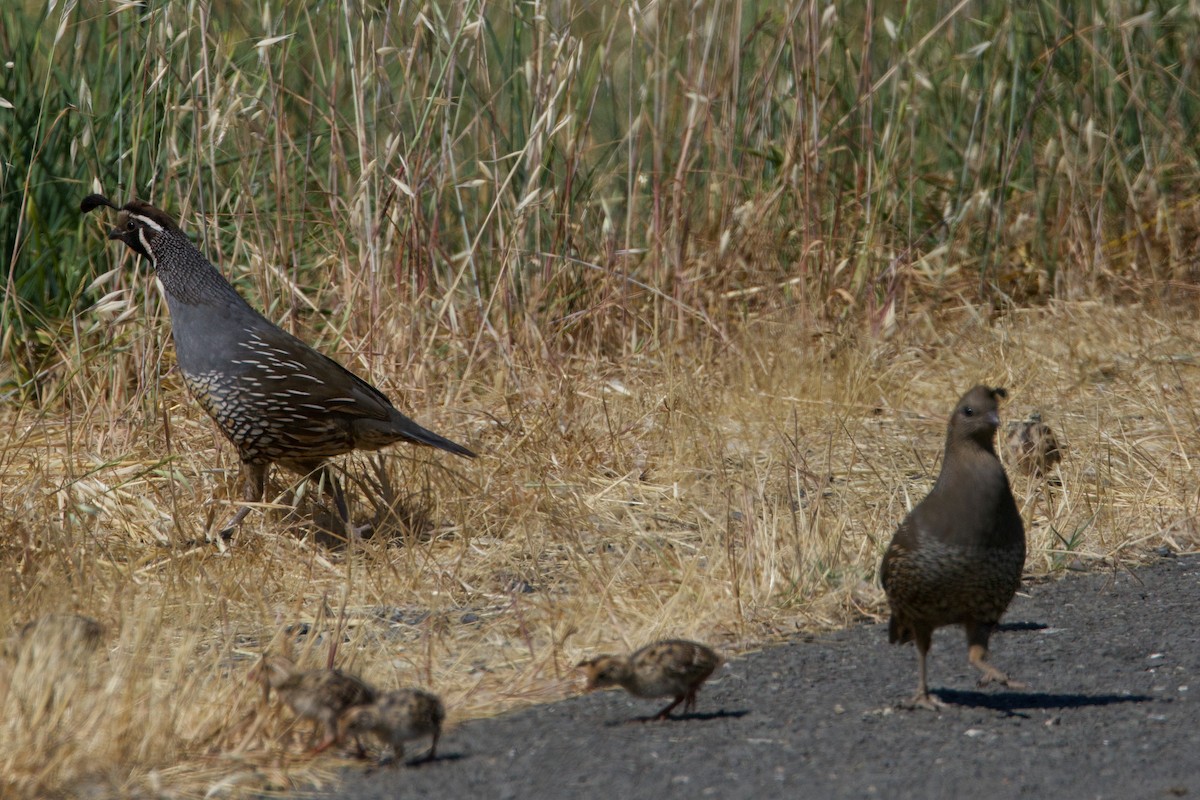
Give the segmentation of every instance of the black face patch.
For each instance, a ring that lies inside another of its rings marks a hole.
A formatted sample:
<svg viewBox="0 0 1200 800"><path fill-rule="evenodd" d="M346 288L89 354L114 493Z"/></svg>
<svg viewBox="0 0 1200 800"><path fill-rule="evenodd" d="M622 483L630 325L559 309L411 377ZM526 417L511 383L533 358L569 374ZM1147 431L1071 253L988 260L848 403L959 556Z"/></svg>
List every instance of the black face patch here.
<svg viewBox="0 0 1200 800"><path fill-rule="evenodd" d="M163 233L164 229L158 222L146 216L132 211L127 206L120 211L116 226L109 233L109 239L122 241L135 252L154 261L153 250L153 243L156 238Z"/></svg>
<svg viewBox="0 0 1200 800"><path fill-rule="evenodd" d="M128 225L131 219L136 223L141 223L150 229L159 232L178 229L175 220L165 212L145 202L134 199L119 207L102 194L90 194L81 200L80 209L82 213L88 213L103 206L119 211L118 229L134 230Z"/></svg>
<svg viewBox="0 0 1200 800"><path fill-rule="evenodd" d="M146 258L155 261L153 253L155 240L165 232L178 229L173 219L164 212L148 204L138 200L131 200L120 208L102 194L89 194L80 203L80 212L87 213L101 207L107 207L119 211L116 226L108 234L109 239L122 241L133 251Z"/></svg>

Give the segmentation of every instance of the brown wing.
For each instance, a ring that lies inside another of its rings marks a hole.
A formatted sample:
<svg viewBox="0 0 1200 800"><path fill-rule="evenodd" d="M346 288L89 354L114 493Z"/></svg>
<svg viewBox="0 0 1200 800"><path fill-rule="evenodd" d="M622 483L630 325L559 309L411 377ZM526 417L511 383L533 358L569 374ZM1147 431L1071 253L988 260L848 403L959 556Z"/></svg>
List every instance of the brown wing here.
<svg viewBox="0 0 1200 800"><path fill-rule="evenodd" d="M686 685L690 685L703 681L714 671L720 660L716 653L704 645L683 640L669 640L659 644L657 653L664 673Z"/></svg>
<svg viewBox="0 0 1200 800"><path fill-rule="evenodd" d="M918 532L910 514L900 524L882 558L879 571L881 584L886 591L890 591L890 584L895 572L897 562L909 556L918 546Z"/></svg>

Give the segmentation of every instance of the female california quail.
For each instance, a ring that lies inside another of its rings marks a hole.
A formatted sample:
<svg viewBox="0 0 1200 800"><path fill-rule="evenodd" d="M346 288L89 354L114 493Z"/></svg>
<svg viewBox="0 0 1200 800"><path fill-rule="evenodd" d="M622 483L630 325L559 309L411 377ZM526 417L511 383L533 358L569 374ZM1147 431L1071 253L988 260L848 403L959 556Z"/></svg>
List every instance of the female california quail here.
<svg viewBox="0 0 1200 800"><path fill-rule="evenodd" d="M583 670L587 679L586 692L619 685L634 696L643 698L674 697L673 701L653 717L658 720L665 720L673 709L682 703L686 712L695 708L697 691L722 661L708 646L685 640L664 640L646 646L627 656L602 655L580 662L576 667Z"/></svg>
<svg viewBox="0 0 1200 800"><path fill-rule="evenodd" d="M119 210L116 226L108 235L151 261L163 288L171 317L178 365L192 394L237 448L242 463L243 499L252 502L262 502L269 465L275 462L302 475L324 478L344 524L351 522L340 486L327 471L326 459L358 449L377 449L399 441L430 446L466 457L475 457L473 451L426 429L399 412L380 391L272 323L251 307L210 263L164 211L136 199L119 208L102 195L91 194L80 203L84 214L102 205ZM220 532L227 537L244 518L251 506L244 506Z"/></svg>
<svg viewBox="0 0 1200 800"><path fill-rule="evenodd" d="M949 421L942 469L932 490L902 521L881 561L880 574L890 607L889 642L915 642L918 654L918 688L911 702L918 707L935 709L942 704L928 693L925 663L935 628L959 623L965 627L969 662L982 672L980 686L994 681L1010 687L1022 688L987 661L989 636L1019 588L1026 552L1023 524L1003 468L993 446L999 423L997 399L1007 396L1004 389L978 385L966 393L957 404Z"/></svg>
<svg viewBox="0 0 1200 800"><path fill-rule="evenodd" d="M383 760L389 762L397 761L404 756L404 742L426 736L432 736L431 748L426 759L433 760L436 756L436 750L445 714L444 706L438 697L421 689L407 688L383 693L371 704L354 707L343 714L339 723L339 730L342 737L370 732L384 741L390 751Z"/></svg>
<svg viewBox="0 0 1200 800"><path fill-rule="evenodd" d="M265 702L272 688L279 697L299 718L313 720L324 732L324 738L310 751L315 754L323 751L340 739L337 722L341 714L354 707L374 702L378 693L361 679L336 669L299 670L290 659L280 656L265 657L251 670L248 679L261 683Z"/></svg>

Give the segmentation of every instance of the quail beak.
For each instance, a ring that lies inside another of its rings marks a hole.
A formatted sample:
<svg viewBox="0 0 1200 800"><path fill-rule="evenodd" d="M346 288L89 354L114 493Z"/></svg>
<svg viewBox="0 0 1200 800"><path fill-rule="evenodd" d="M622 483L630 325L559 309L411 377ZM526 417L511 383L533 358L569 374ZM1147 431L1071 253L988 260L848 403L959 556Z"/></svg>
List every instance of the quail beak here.
<svg viewBox="0 0 1200 800"><path fill-rule="evenodd" d="M989 424L995 427L1000 427L1000 419L997 411L993 411L988 413L987 420Z"/></svg>
<svg viewBox="0 0 1200 800"><path fill-rule="evenodd" d="M116 228L112 228L106 237L110 240L116 240L121 238L122 232Z"/></svg>

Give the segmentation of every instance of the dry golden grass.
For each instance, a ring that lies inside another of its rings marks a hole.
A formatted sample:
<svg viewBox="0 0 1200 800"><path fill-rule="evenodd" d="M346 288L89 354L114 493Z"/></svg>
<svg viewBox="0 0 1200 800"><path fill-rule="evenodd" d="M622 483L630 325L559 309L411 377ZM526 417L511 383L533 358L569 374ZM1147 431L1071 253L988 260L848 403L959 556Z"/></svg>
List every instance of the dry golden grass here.
<svg viewBox="0 0 1200 800"><path fill-rule="evenodd" d="M11 658L0 663L0 794L6 797L220 797L326 781L337 761L302 757L303 735L285 710L263 707L258 688L244 680L257 655L290 639L302 664L323 665L328 658L385 688L419 683L443 695L453 721L562 697L579 688L571 665L599 649L625 649L668 635L698 638L732 652L794 631L827 628L880 617L885 606L874 568L899 518L927 491L937 471L946 414L962 391L980 380L1009 387L1005 421L1038 408L1069 448L1052 485L1012 475L1029 529L1031 573L1118 564L1156 546L1196 549L1197 490L1189 460L1200 450L1195 405L1194 314L1080 302L994 316L966 307L898 319L888 338L830 333L822 337L780 315L751 322L720 346L611 361L481 353L476 339L444 337L405 353L403 335L376 339L400 343L369 364L343 353L424 423L480 451L477 463L403 446L345 464L361 480L383 473L409 525L385 521L380 534L349 553L312 536L313 503L250 515L231 551L197 543L209 521L222 518L237 456L169 373L160 389L130 381L124 413L111 414L112 402L87 404L85 388L172 353L141 332L117 331L72 372L57 411L7 406L0 455L6 629L50 611L76 611L98 617L108 629L99 655L29 673ZM54 702L30 705L31 681L57 686ZM354 491L359 519L372 516L368 493Z"/></svg>
<svg viewBox="0 0 1200 800"><path fill-rule="evenodd" d="M453 721L565 696L579 685L570 665L599 650L625 650L666 635L704 639L731 653L786 634L877 618L885 607L874 569L893 528L937 475L945 415L963 390L980 380L1009 387L1006 421L1039 409L1069 448L1051 484L1013 476L1029 527L1031 573L1118 564L1156 546L1196 548L1195 315L1191 311L1199 221L1194 136L1176 121L1197 116L1186 70L1199 37L1186 15L1143 15L1113 4L842 6L806 0L753 4L541 2L514 4L460 1L404 4L20 4L0 11L14 66L0 74L10 179L0 215L8 282L0 309L0 526L0 633L53 610L91 614L107 626L101 652L41 663L19 655L0 662L0 797L223 797L325 781L338 761L301 756L304 733L244 679L259 654L292 646L303 665L338 664L385 688L420 683L444 696ZM92 189L163 205L266 316L370 378L419 421L481 452L475 463L412 447L345 460L360 520L376 519L380 534L349 552L312 533L317 503L278 482L273 510L252 514L231 551L202 543L206 530L229 514L237 455L181 387L160 295L77 204Z"/></svg>

